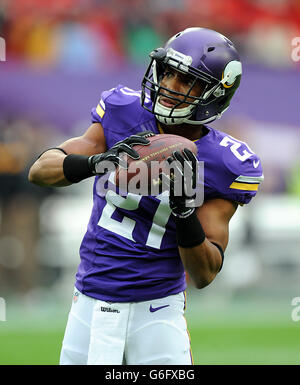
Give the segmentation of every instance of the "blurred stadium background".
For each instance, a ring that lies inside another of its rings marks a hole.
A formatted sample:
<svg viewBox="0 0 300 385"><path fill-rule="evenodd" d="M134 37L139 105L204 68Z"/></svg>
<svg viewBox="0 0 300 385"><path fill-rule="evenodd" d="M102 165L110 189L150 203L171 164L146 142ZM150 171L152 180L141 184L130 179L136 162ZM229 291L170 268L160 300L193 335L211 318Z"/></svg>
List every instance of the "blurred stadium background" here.
<svg viewBox="0 0 300 385"><path fill-rule="evenodd" d="M300 63L292 52L292 39L300 35L300 0L62 0L0 0L0 36L6 41L6 61L0 61L0 298L0 364L57 364L65 325L72 297L74 277L79 260L78 249L88 221L92 203L91 180L63 189L42 189L27 183L28 168L40 152L72 136L80 135L90 124L90 111L98 102L102 91L120 83L138 89L151 49L162 45L168 37L189 26L200 26L215 29L231 38L240 50L244 65L242 82L229 110L220 121L212 124L250 145L262 158L265 180L256 199L248 206L240 207L231 224L231 238L222 272L211 285L200 291L189 286L186 317L189 325L195 364L300 364L300 322L292 318L292 299L300 296L300 117L299 113Z"/></svg>

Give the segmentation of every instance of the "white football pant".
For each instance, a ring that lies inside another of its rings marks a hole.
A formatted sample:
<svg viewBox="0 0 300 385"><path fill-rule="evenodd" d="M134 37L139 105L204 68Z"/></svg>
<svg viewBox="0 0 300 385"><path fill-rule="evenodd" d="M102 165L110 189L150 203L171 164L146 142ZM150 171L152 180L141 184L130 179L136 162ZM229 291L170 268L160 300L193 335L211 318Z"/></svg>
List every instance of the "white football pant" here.
<svg viewBox="0 0 300 385"><path fill-rule="evenodd" d="M192 365L192 360L189 335L184 315L185 297L183 292L160 299L135 303L114 303L102 301L84 295L75 289L73 302L69 315L61 352L60 365L119 365L123 364L130 365Z"/></svg>

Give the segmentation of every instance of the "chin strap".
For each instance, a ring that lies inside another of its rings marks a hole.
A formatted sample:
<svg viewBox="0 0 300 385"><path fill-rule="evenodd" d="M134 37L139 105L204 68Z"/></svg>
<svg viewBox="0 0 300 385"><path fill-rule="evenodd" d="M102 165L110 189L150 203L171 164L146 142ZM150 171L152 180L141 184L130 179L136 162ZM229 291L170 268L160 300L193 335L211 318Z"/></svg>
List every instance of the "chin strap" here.
<svg viewBox="0 0 300 385"><path fill-rule="evenodd" d="M172 111L172 109L167 107L162 106L159 102L160 101L156 101L155 107L154 109L154 113L160 122L168 125L172 125L181 124L185 122L185 120L190 118L192 114L194 106L191 105L187 107L179 109L175 109ZM168 116L168 115L172 114L172 116Z"/></svg>
<svg viewBox="0 0 300 385"><path fill-rule="evenodd" d="M222 114L226 111L228 107L220 113L217 114L207 119L201 120L191 120L187 118L180 122L178 122L177 118L166 118L159 116L156 115L156 117L158 120L158 121L167 125L173 125L186 123L187 124L194 125L205 124L213 122L213 121L221 118ZM175 122L169 123L165 122L164 119L171 119L175 120Z"/></svg>

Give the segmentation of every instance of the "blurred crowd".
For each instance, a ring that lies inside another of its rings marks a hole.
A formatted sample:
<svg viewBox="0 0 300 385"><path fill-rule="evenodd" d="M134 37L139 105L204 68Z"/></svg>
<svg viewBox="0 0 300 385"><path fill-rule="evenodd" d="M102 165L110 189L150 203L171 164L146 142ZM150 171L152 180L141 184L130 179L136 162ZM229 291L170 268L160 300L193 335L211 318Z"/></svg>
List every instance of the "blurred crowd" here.
<svg viewBox="0 0 300 385"><path fill-rule="evenodd" d="M141 63L145 61L151 49L162 45L169 37L188 26L201 26L214 29L232 38L237 45L241 53L251 59L278 66L291 65L290 54L292 37L300 35L300 0L139 0L0 0L0 35L6 39L8 57L17 59L21 57L33 65L56 66L71 69L75 68L86 69L119 67L126 61Z"/></svg>
<svg viewBox="0 0 300 385"><path fill-rule="evenodd" d="M28 182L28 173L30 165L45 148L54 140L53 136L55 133L46 125L42 126L36 122L12 117L0 121L0 291L3 297L9 288L13 288L17 292L25 293L39 283L40 275L35 249L40 233L40 207L43 201L56 192L50 188L40 188Z"/></svg>

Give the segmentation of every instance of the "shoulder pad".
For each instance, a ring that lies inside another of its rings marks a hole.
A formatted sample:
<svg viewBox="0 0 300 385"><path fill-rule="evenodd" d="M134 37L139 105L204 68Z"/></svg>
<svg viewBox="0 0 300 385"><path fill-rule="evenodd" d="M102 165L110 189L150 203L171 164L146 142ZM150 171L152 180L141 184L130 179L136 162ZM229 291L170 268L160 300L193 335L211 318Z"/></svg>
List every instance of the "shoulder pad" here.
<svg viewBox="0 0 300 385"><path fill-rule="evenodd" d="M228 180L227 191L228 196L240 203L248 203L256 194L260 184L264 179L262 167L260 158L255 154L245 142L240 141L229 135L225 135L220 142L220 146L223 147L222 154L222 158L225 168L229 171L230 179Z"/></svg>
<svg viewBox="0 0 300 385"><path fill-rule="evenodd" d="M102 93L101 98L96 108L92 108L92 122L100 122L104 116L105 112L110 108L126 106L133 105L137 102L139 107L140 104L141 91L137 91L129 88L122 85L118 85L118 86Z"/></svg>

